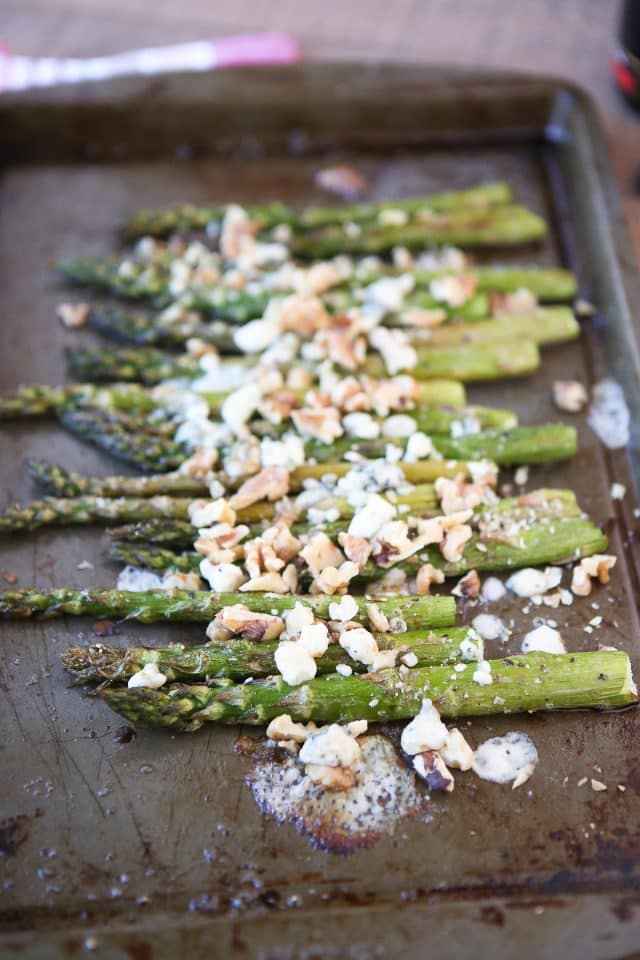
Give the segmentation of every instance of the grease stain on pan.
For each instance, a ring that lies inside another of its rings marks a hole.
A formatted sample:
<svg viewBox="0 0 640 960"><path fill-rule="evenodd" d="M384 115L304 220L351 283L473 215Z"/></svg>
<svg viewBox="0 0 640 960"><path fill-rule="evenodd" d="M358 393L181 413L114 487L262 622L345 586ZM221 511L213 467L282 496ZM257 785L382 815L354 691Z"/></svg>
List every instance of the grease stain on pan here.
<svg viewBox="0 0 640 960"><path fill-rule="evenodd" d="M358 738L363 756L356 768L357 784L348 790L337 792L327 790L315 785L304 773L304 767L291 757L279 760L258 750L253 754L253 765L246 778L256 801L264 813L274 816L279 823L291 822L318 847L331 852L347 854L360 848L372 846L386 835L392 834L399 823L408 818L420 818L424 823L431 820L428 798L418 787L413 773L402 763L393 744L386 736L375 734Z"/></svg>

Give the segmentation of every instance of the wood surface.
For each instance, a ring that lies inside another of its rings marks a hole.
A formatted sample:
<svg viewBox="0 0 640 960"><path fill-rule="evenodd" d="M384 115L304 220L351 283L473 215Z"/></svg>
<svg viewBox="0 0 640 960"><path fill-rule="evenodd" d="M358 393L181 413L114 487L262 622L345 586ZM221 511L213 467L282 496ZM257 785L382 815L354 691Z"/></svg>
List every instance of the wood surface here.
<svg viewBox="0 0 640 960"><path fill-rule="evenodd" d="M610 78L610 54L616 31L619 0L457 0L232 0L51 0L0 0L0 42L16 52L35 55L78 56L116 52L138 46L176 42L257 29L281 29L293 33L300 41L308 58L379 59L483 65L549 73L569 77L586 87L596 100L602 115L636 255L640 261L640 118L621 102Z"/></svg>

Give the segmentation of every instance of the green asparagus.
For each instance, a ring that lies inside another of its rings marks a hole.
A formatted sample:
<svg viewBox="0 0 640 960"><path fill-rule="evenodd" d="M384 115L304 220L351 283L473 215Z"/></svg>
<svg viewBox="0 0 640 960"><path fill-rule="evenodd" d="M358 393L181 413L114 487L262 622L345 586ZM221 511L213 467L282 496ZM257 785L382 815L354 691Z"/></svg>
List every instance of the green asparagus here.
<svg viewBox="0 0 640 960"><path fill-rule="evenodd" d="M121 649L101 644L69 647L62 655L63 664L80 682L125 682L147 664L153 663L170 680L203 680L225 677L237 680L277 674L274 655L278 645L278 640L255 641L233 638L200 646L186 646L179 644L162 648L136 647ZM483 659L483 643L478 634L468 627L452 627L447 630L433 631L415 630L398 634L373 632L380 650L397 649L399 654L414 653L420 666L458 662L469 658L469 650L477 660ZM364 672L364 665L353 660L339 644L331 644L325 653L316 661L319 674L333 673L338 664L347 663L355 672Z"/></svg>
<svg viewBox="0 0 640 960"><path fill-rule="evenodd" d="M163 726L186 732L198 730L205 722L263 724L286 712L294 721L337 722L344 723L362 719L372 722L410 719L419 712L423 697L429 696L444 719L557 709L594 708L617 708L639 702L628 655L620 650L570 654L532 654L490 661L492 683L482 685L474 680L475 666L471 664L452 674L450 665L416 668L403 675L396 669L347 677L331 673L296 687L287 686L280 676L236 685L222 681L213 685L172 684L157 690L108 686L99 693L111 708L133 723L149 726Z"/></svg>
<svg viewBox="0 0 640 960"><path fill-rule="evenodd" d="M335 601L334 596L320 595L298 596L243 592L234 593L190 592L177 590L131 591L96 589L77 589L59 588L44 592L35 589L0 592L0 619L24 619L39 615L48 618L70 615L133 620L145 623L168 621L177 622L209 622L225 606L241 603L253 611L280 614L292 608L298 602L311 607L318 618L329 619L329 605ZM455 622L455 601L453 597L439 596L399 596L376 601L379 609L389 619L399 617L405 622L408 630L451 627ZM359 609L353 619L367 625L369 601L366 597L354 597Z"/></svg>

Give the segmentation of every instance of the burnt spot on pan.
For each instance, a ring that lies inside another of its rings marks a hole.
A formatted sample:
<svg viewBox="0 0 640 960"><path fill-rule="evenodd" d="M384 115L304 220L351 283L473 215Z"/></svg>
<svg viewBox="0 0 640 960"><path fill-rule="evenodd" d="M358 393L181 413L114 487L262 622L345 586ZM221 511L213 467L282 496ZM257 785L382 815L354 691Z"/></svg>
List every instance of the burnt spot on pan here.
<svg viewBox="0 0 640 960"><path fill-rule="evenodd" d="M19 847L24 843L28 836L29 817L23 814L8 817L0 821L0 857L10 856L15 854Z"/></svg>
<svg viewBox="0 0 640 960"><path fill-rule="evenodd" d="M264 813L274 816L279 823L291 822L318 847L329 852L347 854L361 848L372 846L385 836L393 834L398 824L409 818L419 818L425 823L431 819L428 798L418 787L413 773L403 764L391 740L382 734L359 737L363 757L355 769L357 780L356 786L340 791L331 791L315 785L304 773L304 768L292 757L275 757L273 751L262 750L258 745L252 755L252 766L246 779L256 801ZM238 749L246 755L251 753L244 738Z"/></svg>

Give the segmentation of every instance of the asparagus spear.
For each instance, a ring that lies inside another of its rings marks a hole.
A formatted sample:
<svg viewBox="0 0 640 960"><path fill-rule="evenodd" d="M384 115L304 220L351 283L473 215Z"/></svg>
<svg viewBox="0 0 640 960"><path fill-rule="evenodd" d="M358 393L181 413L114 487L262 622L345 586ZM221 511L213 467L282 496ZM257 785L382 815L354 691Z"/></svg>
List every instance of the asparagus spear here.
<svg viewBox="0 0 640 960"><path fill-rule="evenodd" d="M118 476L92 477L69 471L60 466L38 458L31 458L24 463L28 473L48 494L64 497L75 497L85 495L116 497L146 497L164 494L175 496L209 496L209 488L207 484L178 471L144 476ZM408 483L422 484L435 479L439 476L454 477L458 475L468 476L468 463L460 461L441 461L426 460L413 463L399 463ZM354 466L348 462L335 463L329 462L322 464L308 464L292 471L290 475L290 490L295 491L300 489L304 480L311 478L320 479L326 475L342 476ZM229 491L235 488L239 482L219 473L217 477Z"/></svg>
<svg viewBox="0 0 640 960"><path fill-rule="evenodd" d="M222 677L240 680L250 677L268 676L277 673L274 657L278 644L277 640L259 642L234 638L223 642L186 647L182 644L161 648L137 647L121 649L101 644L69 647L62 655L63 664L80 682L125 682L147 664L154 663L169 680L203 680ZM414 653L420 666L449 663L469 659L468 652L470 647L478 661L483 658L483 641L473 629L452 627L447 630L433 631L417 630L396 634L374 634L380 650L395 649L402 653ZM339 644L331 644L326 653L316 660L319 674L333 673L339 663L347 663L355 672L364 672L364 665L351 659Z"/></svg>
<svg viewBox="0 0 640 960"><path fill-rule="evenodd" d="M106 534L115 544L136 543L153 544L178 548L188 548L192 546L194 541L194 529L191 523L184 521L148 520L150 521L139 521L106 530Z"/></svg>
<svg viewBox="0 0 640 960"><path fill-rule="evenodd" d="M567 458L575 454L577 447L577 435L574 427L563 424L548 424L537 426L523 426L504 431L488 430L455 436L444 434L432 434L431 438L436 449L446 458L457 458L467 460L489 459L501 465L548 462ZM349 450L369 459L384 456L386 444L395 442L402 447L405 441L386 438L378 440L358 440L342 437L329 446L312 440L305 444L306 456L313 457L320 465L330 458L340 458ZM408 465L404 465L405 473Z"/></svg>
<svg viewBox="0 0 640 960"><path fill-rule="evenodd" d="M528 374L537 369L540 361L537 345L533 341L523 339L468 346L436 347L422 347L418 349L417 365L410 372L417 380L448 379L467 381L489 380ZM170 379L183 377L191 379L201 376L203 372L198 359L185 355L172 356L154 348L128 348L95 347L91 348L68 348L66 355L70 370L76 379L94 381L136 381L151 385ZM361 370L372 377L384 377L387 371L381 358L373 354L367 356ZM256 361L239 358L231 362L236 369L246 367L249 377Z"/></svg>
<svg viewBox="0 0 640 960"><path fill-rule="evenodd" d="M59 411L59 421L71 432L122 461L145 471L156 473L175 470L182 464L188 455L184 448L167 437L153 435L139 426L137 430L132 429L103 411L95 408L77 408L66 406Z"/></svg>
<svg viewBox="0 0 640 960"><path fill-rule="evenodd" d="M0 535L21 532L33 531L43 526L56 524L82 525L100 521L112 522L116 520L128 522L155 519L187 519L191 499L160 495L147 498L113 498L86 496L71 499L50 497L32 501L24 506L11 506L0 513Z"/></svg>
<svg viewBox="0 0 640 960"><path fill-rule="evenodd" d="M0 534L34 531L45 525L83 525L103 521L116 521L131 522L153 520L184 520L188 518L188 509L194 500L161 494L149 497L124 497L110 498L102 496L87 495L70 498L47 497L39 500L34 500L23 506L12 506L0 512ZM394 501L399 506L407 506L415 516L433 510L437 503L434 487L430 484L420 484L404 494L398 495ZM272 503L262 501L239 509L237 515L239 522L251 522L265 520L274 515L276 505ZM347 499L327 494L327 505L336 507L342 516L353 516L354 509Z"/></svg>
<svg viewBox="0 0 640 960"><path fill-rule="evenodd" d="M35 589L0 592L0 619L23 619L38 615L49 618L67 615L117 618L149 623L166 621L197 622L212 620L223 607L240 603L245 604L251 611L282 614L299 602L312 607L317 618L329 620L329 606L336 598L327 595L285 596L261 593L215 593L207 591L189 593L177 590L140 592L115 590L58 588L43 593ZM451 627L455 621L455 601L453 597L437 596L399 596L376 601L379 610L389 619L399 617L405 622L408 630ZM367 609L369 602L366 597L354 597L359 609L353 619L366 625L368 621Z"/></svg>
<svg viewBox="0 0 640 960"><path fill-rule="evenodd" d="M521 245L539 241L545 236L547 228L544 220L525 208L515 205L505 205L478 212L436 215L423 220L413 219L403 227L375 226L364 225L359 232L340 226L330 226L295 235L290 244L291 253L302 258L324 258L340 254L382 254L399 245L412 250L420 250L433 245L450 245L475 248Z"/></svg>
<svg viewBox="0 0 640 960"><path fill-rule="evenodd" d="M423 564L428 562L449 577L462 575L472 569L485 572L550 563L562 563L606 550L607 538L598 527L582 515L571 491L542 490L534 492L540 502L534 506L523 506L519 498L507 498L492 508L477 508L472 523L481 525L465 545L461 559L455 563L446 561L435 544L396 565L408 576L414 576ZM194 551L180 553L159 545L150 546L119 542L111 545L107 552L108 559L160 572L175 570L183 572L198 571L202 556ZM385 569L370 559L357 579L366 582L377 580L385 573ZM334 537L349 525L344 518L323 528L329 536ZM299 524L292 528L295 535L310 534L316 527ZM500 517L500 525L491 524L490 516ZM517 532L510 535L510 528Z"/></svg>
<svg viewBox="0 0 640 960"><path fill-rule="evenodd" d="M510 186L505 183L492 183L459 191L449 191L415 198L394 200L375 203L343 204L339 206L310 207L298 214L291 209L280 204L269 204L265 206L249 206L245 208L260 231L285 223L297 230L315 226L347 222L364 222L375 220L384 209L398 209L410 214L425 210L445 212L468 209L481 210L510 201L512 194ZM214 224L220 224L226 211L226 206L186 204L177 208L161 210L141 210L132 215L123 226L123 237L128 241L143 236L163 237L172 233L202 231Z"/></svg>
<svg viewBox="0 0 640 960"><path fill-rule="evenodd" d="M572 654L532 654L490 661L493 682L484 686L474 681L475 666L471 664L453 675L449 665L415 668L403 676L395 669L344 678L337 674L326 675L297 687L288 686L278 677L235 685L197 685L171 684L158 690L106 687L99 693L109 706L132 722L150 726L164 726L183 731L196 731L206 722L265 724L283 712L300 721L343 722L365 719L371 722L409 719L417 714L425 694L432 700L443 717L451 718L557 709L622 707L637 703L638 698L628 655L620 650Z"/></svg>
<svg viewBox="0 0 640 960"><path fill-rule="evenodd" d="M569 341L579 336L580 326L573 313L568 307L554 307L540 308L532 313L503 317L471 323L449 324L413 333L410 338L414 346L425 345L443 347L465 344L474 345L499 343L503 341L513 341L520 337L540 345L547 345Z"/></svg>
<svg viewBox="0 0 640 960"><path fill-rule="evenodd" d="M104 409L127 411L142 414L150 412L156 407L147 389L135 383L117 383L103 388L90 383L78 383L65 386L33 385L21 387L13 393L0 398L0 419L10 419L45 415L69 404L81 405L86 404Z"/></svg>
<svg viewBox="0 0 640 960"><path fill-rule="evenodd" d="M126 242L144 236L162 237L175 232L189 232L205 230L213 224L220 224L225 213L227 206L207 206L191 204L186 204L175 209L159 210L141 210L132 215L122 226L122 237ZM261 231L283 223L296 225L298 218L297 213L280 203L275 202L261 206L248 206L246 209Z"/></svg>
<svg viewBox="0 0 640 960"><path fill-rule="evenodd" d="M158 315L128 308L118 305L110 304L92 307L89 316L89 327L108 339L139 346L157 346L171 348L178 348L183 346L189 338L197 338L224 353L238 353L233 337L233 330L226 321L218 320L204 322L196 313L188 312L178 320L163 323ZM268 298L256 298L256 316L260 316L267 306Z"/></svg>

